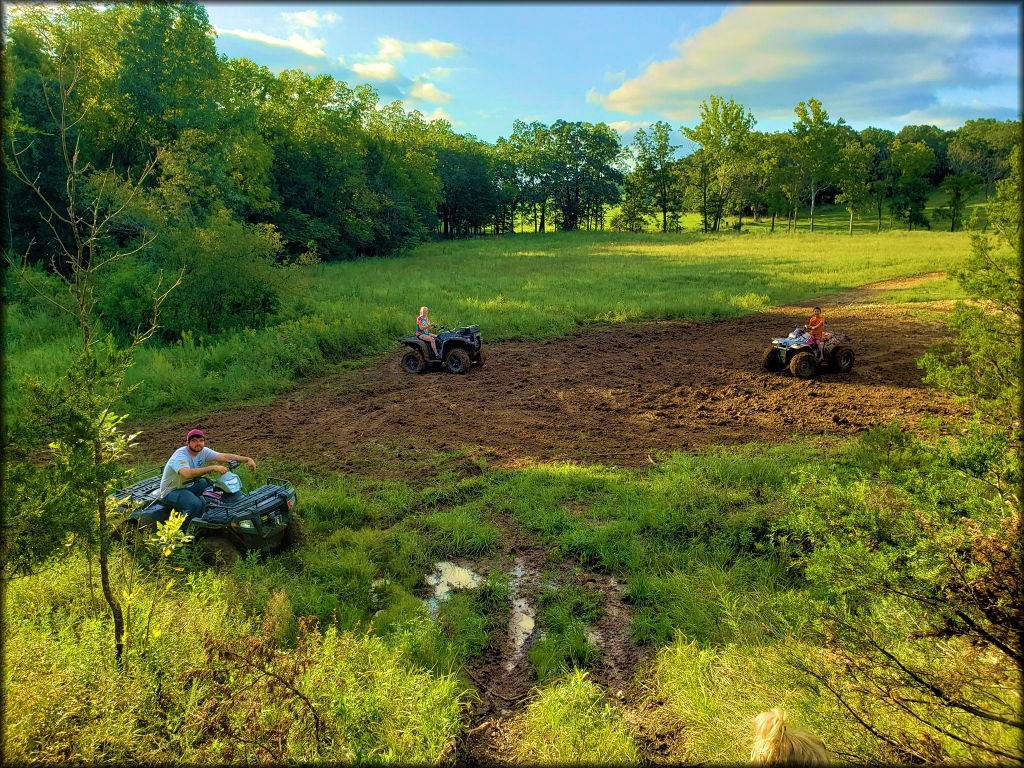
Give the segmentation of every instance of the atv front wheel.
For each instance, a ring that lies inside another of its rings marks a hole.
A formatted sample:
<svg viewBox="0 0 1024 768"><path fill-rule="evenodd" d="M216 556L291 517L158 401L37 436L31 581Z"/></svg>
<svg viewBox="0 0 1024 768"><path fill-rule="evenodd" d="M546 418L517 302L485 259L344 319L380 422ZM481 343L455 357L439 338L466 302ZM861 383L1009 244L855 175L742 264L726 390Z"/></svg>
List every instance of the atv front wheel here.
<svg viewBox="0 0 1024 768"><path fill-rule="evenodd" d="M853 368L855 361L855 355L852 348L845 346L839 346L834 349L832 353L832 361L836 369L842 373L847 373Z"/></svg>
<svg viewBox="0 0 1024 768"><path fill-rule="evenodd" d="M464 374L470 369L470 359L468 353L459 347L451 351L445 359L445 364L449 372L456 374Z"/></svg>
<svg viewBox="0 0 1024 768"><path fill-rule="evenodd" d="M478 357L476 365L479 367L483 367L484 365L486 356L484 351L480 350L478 353Z"/></svg>
<svg viewBox="0 0 1024 768"><path fill-rule="evenodd" d="M779 350L774 347L769 347L764 351L762 359L762 366L765 371L774 373L782 370L786 366L779 354Z"/></svg>
<svg viewBox="0 0 1024 768"><path fill-rule="evenodd" d="M305 541L305 532L301 521L294 512L289 519L281 540L281 549L291 549L300 545Z"/></svg>
<svg viewBox="0 0 1024 768"><path fill-rule="evenodd" d="M814 375L816 367L815 359L812 353L806 352L800 352L793 357L789 365L790 370L793 376L802 379L809 379Z"/></svg>
<svg viewBox="0 0 1024 768"><path fill-rule="evenodd" d="M408 373L416 374L423 373L426 369L426 362L422 354L416 350L409 350L403 357L401 363L402 370Z"/></svg>
<svg viewBox="0 0 1024 768"><path fill-rule="evenodd" d="M230 542L220 536L209 536L200 539L198 543L203 553L205 560L216 567L231 568L240 557L238 549Z"/></svg>

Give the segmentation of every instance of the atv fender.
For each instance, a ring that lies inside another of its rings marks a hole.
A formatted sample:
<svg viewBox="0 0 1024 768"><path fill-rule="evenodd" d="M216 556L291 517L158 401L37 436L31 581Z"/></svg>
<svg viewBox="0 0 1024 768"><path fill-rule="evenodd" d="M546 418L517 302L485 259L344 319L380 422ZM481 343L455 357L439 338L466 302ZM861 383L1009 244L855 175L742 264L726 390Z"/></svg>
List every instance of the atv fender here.
<svg viewBox="0 0 1024 768"><path fill-rule="evenodd" d="M413 337L408 338L402 338L401 343L409 347L420 351L426 360L430 360L433 359L429 345L421 339Z"/></svg>

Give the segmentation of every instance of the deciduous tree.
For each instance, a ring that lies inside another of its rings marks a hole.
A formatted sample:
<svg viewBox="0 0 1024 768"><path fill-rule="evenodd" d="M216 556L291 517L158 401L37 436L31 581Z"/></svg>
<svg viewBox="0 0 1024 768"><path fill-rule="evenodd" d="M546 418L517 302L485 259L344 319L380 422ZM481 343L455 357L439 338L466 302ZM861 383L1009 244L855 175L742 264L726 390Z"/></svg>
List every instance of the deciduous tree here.
<svg viewBox="0 0 1024 768"><path fill-rule="evenodd" d="M710 164L716 183L715 198L716 206L710 226L711 231L718 231L728 196L732 193L736 174L747 153L752 129L755 123L753 115L741 105L737 104L731 99L727 102L721 96L711 95L699 108L700 122L692 128L684 126L680 129L686 137L704 150L704 157ZM705 193L704 199L705 205L709 197Z"/></svg>
<svg viewBox="0 0 1024 768"><path fill-rule="evenodd" d="M843 144L841 138L844 133L845 121L841 118L833 123L819 100L811 98L805 102L801 101L794 110L798 118L794 125L794 132L797 143L799 164L805 179L810 198L810 229L813 233L816 200L820 191L834 182L838 166L840 149Z"/></svg>

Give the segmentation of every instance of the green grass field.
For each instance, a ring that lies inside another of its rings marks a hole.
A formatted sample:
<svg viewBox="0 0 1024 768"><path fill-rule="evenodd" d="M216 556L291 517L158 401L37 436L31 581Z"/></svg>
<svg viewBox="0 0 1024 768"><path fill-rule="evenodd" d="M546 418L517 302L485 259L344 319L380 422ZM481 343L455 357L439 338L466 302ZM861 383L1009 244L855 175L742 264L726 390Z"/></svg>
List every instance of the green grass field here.
<svg viewBox="0 0 1024 768"><path fill-rule="evenodd" d="M707 236L695 233L631 235L606 232L511 235L426 244L403 257L318 265L289 271L285 306L272 327L201 338L187 335L171 346L150 342L140 350L129 383L140 385L121 406L140 419L185 410L192 412L271 396L299 378L324 374L337 364L352 364L396 349L398 337L411 334L420 305L430 306L432 320L441 324L477 323L487 342L515 339L548 339L568 334L587 324L643 320L702 319L739 315L812 298L857 285L900 276L946 270L956 265L968 248L967 233L919 232L862 233L853 237L825 230L813 233L730 232ZM21 374L51 377L68 364L71 346L66 325L36 307L10 305L5 328L8 405L16 404Z"/></svg>

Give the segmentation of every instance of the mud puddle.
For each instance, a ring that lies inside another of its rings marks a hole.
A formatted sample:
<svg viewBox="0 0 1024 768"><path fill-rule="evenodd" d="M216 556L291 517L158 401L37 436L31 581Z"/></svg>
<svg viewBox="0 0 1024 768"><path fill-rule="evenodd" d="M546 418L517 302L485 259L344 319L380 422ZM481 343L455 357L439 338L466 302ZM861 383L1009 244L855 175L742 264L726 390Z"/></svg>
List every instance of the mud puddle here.
<svg viewBox="0 0 1024 768"><path fill-rule="evenodd" d="M493 556L491 566L505 569L511 576L511 608L506 636L494 638L481 657L470 662L467 672L476 685L480 697L458 742L455 757L457 765L487 765L508 764L515 756L506 729L536 691L537 678L529 657L530 649L545 635L538 619L539 597L546 590L557 590L569 584L600 592L604 599L598 618L587 628L588 639L597 651L596 661L588 672L589 678L604 689L609 700L625 705L639 697L633 678L651 654L651 646L636 646L629 634L633 614L626 603L624 586L611 576L593 573L567 562L552 558L551 547L539 543L521 530L514 520L501 518L493 520L502 532L497 545L500 551Z"/></svg>
<svg viewBox="0 0 1024 768"><path fill-rule="evenodd" d="M449 598L452 590L477 588L483 581L483 577L467 567L460 566L450 561L441 561L435 564L435 570L424 579L431 590L431 595L424 600L432 617L436 618L440 609L440 604Z"/></svg>

